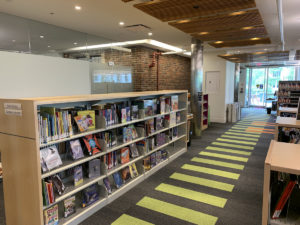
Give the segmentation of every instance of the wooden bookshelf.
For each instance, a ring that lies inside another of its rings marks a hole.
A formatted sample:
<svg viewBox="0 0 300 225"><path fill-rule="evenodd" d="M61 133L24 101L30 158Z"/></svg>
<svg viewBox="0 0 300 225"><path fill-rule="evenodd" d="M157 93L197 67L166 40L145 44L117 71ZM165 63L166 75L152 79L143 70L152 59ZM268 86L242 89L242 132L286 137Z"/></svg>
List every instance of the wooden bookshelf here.
<svg viewBox="0 0 300 225"><path fill-rule="evenodd" d="M26 224L35 225L44 225L43 211L53 205L58 204L59 208L62 207L63 200L70 196L77 194L80 195L81 191L92 184L99 183L100 200L85 208L78 206L76 213L67 218L63 218L59 209L59 224L78 224L106 205L113 201L175 159L179 156L187 151L186 135L187 131L187 91L175 90L169 90L167 91L145 92L117 93L96 95L66 96L61 97L16 99L0 99L0 149L2 157L4 188L4 194L6 221L6 225L22 225ZM38 125L38 112L39 108L44 106L51 107L73 107L84 104L89 106L100 103L140 100L173 95L178 95L178 110L141 118L131 121L106 127L97 127L91 131L75 134L69 137L49 142L46 144L40 144L39 130ZM40 162L40 149L55 144L63 143L75 139L83 137L90 134L94 134L146 121L152 118L167 115L175 112L180 114L181 121L164 128L148 135L144 134L129 142L123 143L119 143L115 146L107 149L93 156L86 156L77 160L72 160L62 159L64 165L42 174ZM132 158L127 164L121 164L109 170L101 168L101 176L92 178L84 177L84 183L78 186L69 186L63 194L55 199L55 203L45 206L43 205L42 188L41 181L45 178L66 170L75 166L84 164L95 158L100 158L106 154L120 149L131 144L158 134L162 132L166 132L176 127L178 130L178 136L169 140L164 144L156 147L148 152L143 152L136 158ZM118 171L135 162L139 173L139 176L129 180L118 189L114 189L112 194L108 194L103 184L103 179L107 177L111 179L111 174ZM153 153L164 148L168 153L167 158L149 170L147 172L142 165L143 159Z"/></svg>
<svg viewBox="0 0 300 225"><path fill-rule="evenodd" d="M279 109L277 111L277 115L283 117L285 116L282 116L282 113L294 114L296 115L298 111L297 108L293 107L279 107Z"/></svg>
<svg viewBox="0 0 300 225"><path fill-rule="evenodd" d="M277 94L278 98L277 105L277 109L279 109L281 107L286 107L295 108L298 106L298 102L300 95L300 81L279 81L279 88ZM280 115L279 113L278 116Z"/></svg>
<svg viewBox="0 0 300 225"><path fill-rule="evenodd" d="M275 128L275 132L274 139L277 140L278 140L278 137L279 127L283 127L296 128L300 128L300 120L296 120L296 118L288 117L282 117L278 116L275 123L276 123Z"/></svg>
<svg viewBox="0 0 300 225"><path fill-rule="evenodd" d="M284 223L280 220L273 220L269 218L270 212L270 181L271 171L275 171L280 172L291 174L300 175L300 166L299 162L300 156L300 145L279 142L272 140L271 142L265 162L264 171L264 178L263 197L262 220L262 225L266 225L271 224L271 225L280 224L299 224L291 221L289 223L289 218L284 219ZM298 213L299 218L300 213Z"/></svg>

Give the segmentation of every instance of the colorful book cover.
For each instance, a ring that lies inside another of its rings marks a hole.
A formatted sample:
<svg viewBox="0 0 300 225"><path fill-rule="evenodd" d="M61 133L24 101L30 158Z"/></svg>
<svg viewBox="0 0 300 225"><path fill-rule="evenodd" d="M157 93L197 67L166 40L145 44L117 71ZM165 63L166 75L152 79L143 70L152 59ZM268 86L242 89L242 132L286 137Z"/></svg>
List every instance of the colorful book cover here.
<svg viewBox="0 0 300 225"><path fill-rule="evenodd" d="M58 225L59 223L58 209L58 205L55 205L45 210L44 211L44 224L47 225Z"/></svg>
<svg viewBox="0 0 300 225"><path fill-rule="evenodd" d="M130 174L130 170L129 167L127 167L123 169L122 170L121 172L123 181L127 181L131 176Z"/></svg>
<svg viewBox="0 0 300 225"><path fill-rule="evenodd" d="M112 192L111 186L108 178L107 177L103 179L103 182L108 193L109 194L113 193Z"/></svg>
<svg viewBox="0 0 300 225"><path fill-rule="evenodd" d="M40 158L41 166L43 170L43 172L46 172L48 169L49 171L52 170L54 168L58 167L63 164L62 163L57 147L54 145L40 150Z"/></svg>
<svg viewBox="0 0 300 225"><path fill-rule="evenodd" d="M72 196L64 200L64 217L66 218L75 213L76 211L76 204L75 200L76 200L75 196Z"/></svg>
<svg viewBox="0 0 300 225"><path fill-rule="evenodd" d="M173 111L178 110L178 95L175 95L171 96L171 102L172 106L171 106Z"/></svg>
<svg viewBox="0 0 300 225"><path fill-rule="evenodd" d="M77 166L75 167L74 168L74 186L77 186L83 183L83 175L82 166Z"/></svg>
<svg viewBox="0 0 300 225"><path fill-rule="evenodd" d="M166 113L166 109L165 98L160 98L160 113L162 114Z"/></svg>
<svg viewBox="0 0 300 225"><path fill-rule="evenodd" d="M95 111L93 110L87 110L83 111L78 111L78 116L82 116L80 117L85 118L87 126L87 130L91 130L95 129Z"/></svg>
<svg viewBox="0 0 300 225"><path fill-rule="evenodd" d="M131 119L133 120L137 120L139 118L138 105L132 105L131 114Z"/></svg>
<svg viewBox="0 0 300 225"><path fill-rule="evenodd" d="M121 111L121 119L122 117L121 121L122 123L126 123L127 121L127 117L126 108L122 108Z"/></svg>
<svg viewBox="0 0 300 225"><path fill-rule="evenodd" d="M84 137L83 138L83 139L89 155L94 155L100 152L101 152L101 148L95 135L89 135Z"/></svg>
<svg viewBox="0 0 300 225"><path fill-rule="evenodd" d="M150 160L151 168L155 166L156 164L156 153L152 153L150 156Z"/></svg>
<svg viewBox="0 0 300 225"><path fill-rule="evenodd" d="M136 143L134 143L129 146L132 159L133 158L135 158L139 156L139 154Z"/></svg>
<svg viewBox="0 0 300 225"><path fill-rule="evenodd" d="M129 166L130 174L131 178L134 178L138 176L139 175L137 169L136 164L134 163Z"/></svg>
<svg viewBox="0 0 300 225"><path fill-rule="evenodd" d="M75 120L77 125L80 132L84 132L88 131L89 127L85 116L75 116L74 119Z"/></svg>
<svg viewBox="0 0 300 225"><path fill-rule="evenodd" d="M83 190L83 196L82 207L84 208L94 203L100 199L98 188L97 184L94 184L89 187Z"/></svg>
<svg viewBox="0 0 300 225"><path fill-rule="evenodd" d="M113 174L113 176L116 188L120 188L123 184L123 181L121 177L119 172L117 172Z"/></svg>
<svg viewBox="0 0 300 225"><path fill-rule="evenodd" d="M130 152L128 147L124 147L126 148L122 148L121 151L121 164L124 164L129 162L130 161L130 157L128 156L130 156Z"/></svg>
<svg viewBox="0 0 300 225"><path fill-rule="evenodd" d="M151 165L150 156L146 156L148 157L144 158L143 163L145 171L147 171L151 169Z"/></svg>
<svg viewBox="0 0 300 225"><path fill-rule="evenodd" d="M131 121L131 112L130 107L126 107L126 119L127 123L129 121Z"/></svg>
<svg viewBox="0 0 300 225"><path fill-rule="evenodd" d="M153 100L144 100L144 104L145 114L146 118L148 116L150 116L154 115L154 104Z"/></svg>
<svg viewBox="0 0 300 225"><path fill-rule="evenodd" d="M70 146L73 160L79 159L84 157L83 151L81 145L80 141L78 139L76 140L70 141Z"/></svg>
<svg viewBox="0 0 300 225"><path fill-rule="evenodd" d="M88 177L90 178L99 177L100 175L100 159L94 159L88 162Z"/></svg>

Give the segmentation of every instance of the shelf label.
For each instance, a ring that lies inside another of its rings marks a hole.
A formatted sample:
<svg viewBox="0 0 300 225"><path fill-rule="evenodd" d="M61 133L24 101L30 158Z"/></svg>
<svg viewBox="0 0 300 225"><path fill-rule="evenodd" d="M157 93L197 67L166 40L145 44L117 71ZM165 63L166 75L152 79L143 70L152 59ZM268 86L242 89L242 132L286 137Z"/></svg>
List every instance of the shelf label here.
<svg viewBox="0 0 300 225"><path fill-rule="evenodd" d="M4 103L5 114L7 115L16 116L22 116L22 107L21 103Z"/></svg>

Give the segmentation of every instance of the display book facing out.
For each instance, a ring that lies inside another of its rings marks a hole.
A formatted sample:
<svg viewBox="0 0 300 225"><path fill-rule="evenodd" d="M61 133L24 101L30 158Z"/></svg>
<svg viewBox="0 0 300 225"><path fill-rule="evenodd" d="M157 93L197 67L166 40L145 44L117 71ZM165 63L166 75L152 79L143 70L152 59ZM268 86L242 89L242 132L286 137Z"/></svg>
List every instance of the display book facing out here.
<svg viewBox="0 0 300 225"><path fill-rule="evenodd" d="M279 142L273 140L270 145L268 153L265 161L264 176L263 208L262 225L266 225L268 224L275 225L286 224L290 225L299 224L300 218L300 209L299 205L300 197L299 181L300 169L299 163L300 153L300 146L291 144Z"/></svg>
<svg viewBox="0 0 300 225"><path fill-rule="evenodd" d="M0 137L4 177L4 192L6 211L6 225L31 224L77 224L107 204L111 202L186 151L187 91L138 92L114 94L43 98L13 100L7 99L0 99L0 123L4 125L0 129Z"/></svg>

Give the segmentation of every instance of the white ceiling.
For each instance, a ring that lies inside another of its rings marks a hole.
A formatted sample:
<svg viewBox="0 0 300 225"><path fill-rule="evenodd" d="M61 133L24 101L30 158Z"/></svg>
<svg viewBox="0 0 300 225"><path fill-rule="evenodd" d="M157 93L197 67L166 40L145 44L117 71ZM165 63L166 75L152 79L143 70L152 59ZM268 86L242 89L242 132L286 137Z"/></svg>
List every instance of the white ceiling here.
<svg viewBox="0 0 300 225"><path fill-rule="evenodd" d="M163 42L188 50L190 49L190 36L134 8L132 5L138 1L131 3L124 3L120 0L0 0L0 12L6 13L35 20L97 36L104 37L98 40L102 43L106 43L110 41L125 41L149 38L146 33L139 33L131 32L119 26L119 21L124 21L126 25L143 24L150 27L154 35L150 38ZM243 51L247 51L257 49L279 50L280 40L279 26L277 12L276 0L256 0L257 6L261 13L267 30L272 41L271 45L258 46L243 48L233 48ZM284 27L287 49L300 49L300 20L300 11L299 13L300 4L299 0L283 0ZM82 7L82 11L75 11L73 7L77 4ZM205 45L206 49L215 50L211 47ZM38 29L42 30L42 26ZM0 39L1 37L1 29L0 31ZM49 14L54 12L54 15Z"/></svg>

